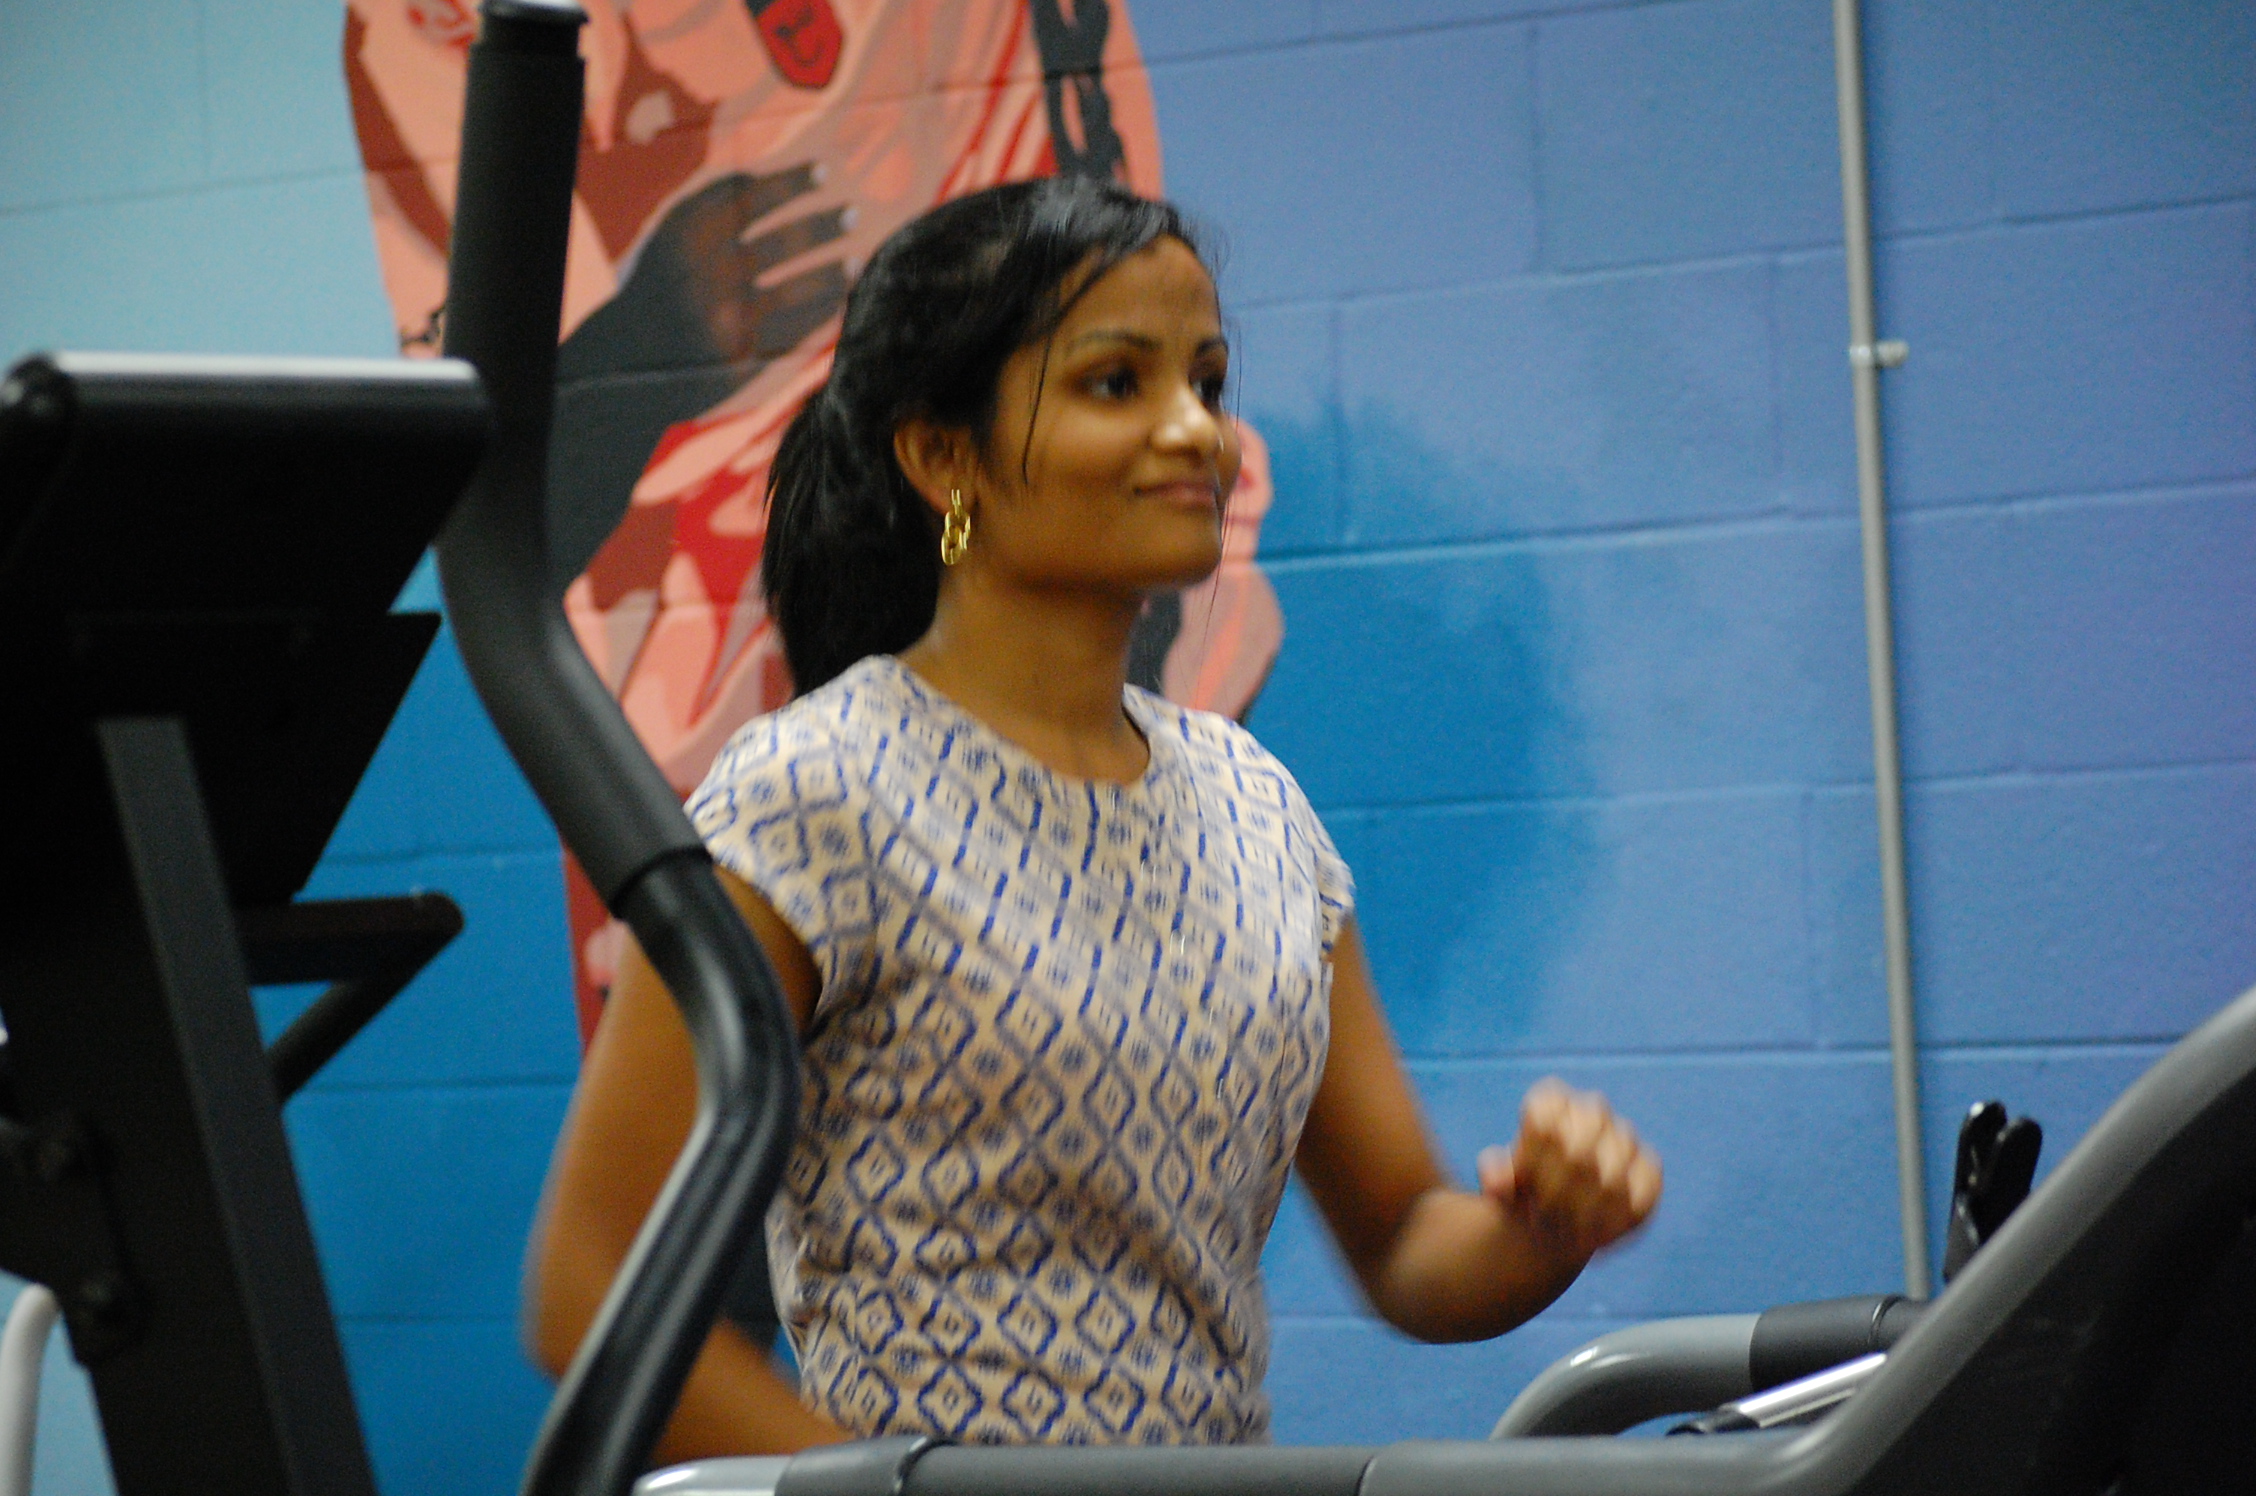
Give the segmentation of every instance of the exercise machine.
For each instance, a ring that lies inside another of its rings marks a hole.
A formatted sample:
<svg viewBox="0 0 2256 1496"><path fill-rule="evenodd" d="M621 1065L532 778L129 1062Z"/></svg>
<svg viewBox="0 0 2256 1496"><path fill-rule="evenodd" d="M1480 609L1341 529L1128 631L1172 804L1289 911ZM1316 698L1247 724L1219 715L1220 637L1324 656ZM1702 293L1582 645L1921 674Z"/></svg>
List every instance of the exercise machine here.
<svg viewBox="0 0 2256 1496"><path fill-rule="evenodd" d="M680 1001L697 1052L701 1106L689 1145L557 1394L525 1479L535 1496L900 1492L910 1496L1567 1493L2127 1492L2210 1489L2256 1459L2256 992L2228 1006L2145 1075L1917 1319L1883 1304L1846 1320L1871 1346L1760 1403L1737 1389L1709 1436L1630 1441L1589 1433L1657 1403L1701 1406L1700 1356L1753 1381L1760 1318L1716 1335L1653 1328L1632 1381L1666 1391L1618 1396L1633 1354L1569 1365L1503 1439L1365 1448L959 1448L916 1437L643 1474L648 1455L776 1184L799 1100L795 1040L775 983L675 800L573 643L548 577L543 475L581 94L577 9L566 0L488 0L470 74L444 361L404 366L48 357L18 366L0 393L0 639L16 658L18 727L0 748L34 798L19 829L0 978L13 1080L0 1135L0 1262L48 1285L90 1373L121 1496L188 1491L364 1496L373 1489L279 1122L280 1093L248 1012L253 936L308 927L292 902L435 625L386 610L432 535L456 635L482 700L564 838Z"/></svg>
<svg viewBox="0 0 2256 1496"><path fill-rule="evenodd" d="M1675 1496L1756 1491L1811 1496L2239 1491L2256 1479L2256 992L2247 993L2186 1038L2127 1092L1931 1303L1882 1296L1744 1315L1661 1321L1600 1338L1536 1378L1487 1441L1405 1443L1381 1448L1237 1450L956 1449L917 1439L881 1440L782 1459L714 1460L653 1473L636 1488L647 1496L770 1496L891 1491L913 1496L996 1496L1024 1492L1336 1493L1340 1496ZM1712 1437L1623 1440L1604 1436L1654 1417L1721 1404L1686 1430Z"/></svg>
<svg viewBox="0 0 2256 1496"><path fill-rule="evenodd" d="M46 1287L91 1378L119 1489L371 1492L365 1457L279 1114L280 1102L461 926L444 897L328 903L295 901L439 624L436 617L388 610L484 450L489 410L468 366L65 355L21 361L0 384L0 638L13 688L0 762L17 790L0 912L0 1004L7 1026L0 1108L0 1265ZM252 1017L249 982L339 980L268 1054Z"/></svg>

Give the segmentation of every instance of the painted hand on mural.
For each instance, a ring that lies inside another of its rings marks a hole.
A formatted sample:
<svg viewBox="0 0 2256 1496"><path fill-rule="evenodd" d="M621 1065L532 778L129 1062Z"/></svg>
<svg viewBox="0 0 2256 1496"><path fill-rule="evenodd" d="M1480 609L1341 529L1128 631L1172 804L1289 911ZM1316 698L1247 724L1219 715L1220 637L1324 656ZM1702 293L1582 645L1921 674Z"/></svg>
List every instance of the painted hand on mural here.
<svg viewBox="0 0 2256 1496"><path fill-rule="evenodd" d="M852 218L850 206L806 213L747 238L753 226L813 191L820 183L820 168L808 162L767 176L733 173L719 178L673 206L653 230L614 302L642 316L674 319L668 330L678 338L652 367L672 367L701 351L739 368L789 352L842 306L847 286L846 267L835 259L766 285L760 278L789 260L839 240Z"/></svg>
<svg viewBox="0 0 2256 1496"><path fill-rule="evenodd" d="M671 207L648 237L617 293L576 328L559 350L557 414L550 452L550 532L552 557L561 585L580 575L602 553L594 588L605 601L657 585L672 538L670 516L635 516L645 529L656 519L668 525L667 544L603 545L628 517L632 490L665 431L720 404L773 361L798 347L841 310L850 282L842 257L816 263L770 282L765 278L782 266L837 243L853 221L851 207L835 207L774 220L820 185L819 167L806 163L768 174L733 173L716 179Z"/></svg>

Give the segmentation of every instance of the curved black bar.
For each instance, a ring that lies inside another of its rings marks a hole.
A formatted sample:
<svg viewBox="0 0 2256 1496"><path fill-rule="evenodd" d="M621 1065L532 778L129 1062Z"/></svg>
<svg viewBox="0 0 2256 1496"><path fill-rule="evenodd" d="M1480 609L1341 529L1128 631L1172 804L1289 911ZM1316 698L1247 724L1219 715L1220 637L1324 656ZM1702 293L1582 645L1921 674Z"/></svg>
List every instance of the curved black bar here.
<svg viewBox="0 0 2256 1496"><path fill-rule="evenodd" d="M573 182L581 120L583 66L576 51L577 8L512 1L489 9L483 35L472 51L446 310L445 352L472 362L484 381L496 422L488 455L438 541L440 572L450 623L479 696L525 774L608 905L658 856L701 846L673 791L650 760L577 645L563 616L546 561L545 471Z"/></svg>
<svg viewBox="0 0 2256 1496"><path fill-rule="evenodd" d="M444 893L427 892L386 899L319 901L237 913L246 962L254 983L338 979L277 1037L266 1053L277 1097L286 1102L363 1030L465 927L460 908Z"/></svg>
<svg viewBox="0 0 2256 1496"><path fill-rule="evenodd" d="M496 414L489 454L438 544L441 580L458 643L477 691L521 769L610 908L628 922L682 1010L699 1058L700 1114L689 1143L553 1401L524 1480L527 1496L623 1496L641 1470L715 1317L741 1245L759 1225L784 1163L799 1099L795 1033L773 972L716 879L694 828L574 641L550 578L545 530L545 471L571 198L582 112L581 13L569 0L487 0L482 35L472 51L450 268L445 350L477 366Z"/></svg>
<svg viewBox="0 0 2256 1496"><path fill-rule="evenodd" d="M642 1470L722 1304L747 1231L756 1230L781 1177L800 1098L796 1040L781 1000L753 1003L714 1000L714 995L743 992L746 967L767 970L753 935L720 888L701 852L667 858L640 877L617 907L681 1002L698 1057L701 1107L683 1156L635 1243L616 1284L551 1405L524 1489L528 1496L609 1496L627 1491Z"/></svg>

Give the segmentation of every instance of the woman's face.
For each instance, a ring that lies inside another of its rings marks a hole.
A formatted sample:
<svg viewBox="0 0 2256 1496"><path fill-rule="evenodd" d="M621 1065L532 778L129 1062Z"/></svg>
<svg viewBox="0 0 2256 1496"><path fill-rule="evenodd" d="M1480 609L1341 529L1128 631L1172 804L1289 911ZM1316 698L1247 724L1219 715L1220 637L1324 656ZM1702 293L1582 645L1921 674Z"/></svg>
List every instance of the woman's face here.
<svg viewBox="0 0 2256 1496"><path fill-rule="evenodd" d="M980 459L970 557L1023 585L1134 595L1196 582L1219 564L1222 536L1222 499L1236 483L1240 454L1235 427L1222 408L1229 361L1213 283L1192 250L1169 237L1122 261L1082 295L1049 340L1018 351L1002 371L992 437Z"/></svg>

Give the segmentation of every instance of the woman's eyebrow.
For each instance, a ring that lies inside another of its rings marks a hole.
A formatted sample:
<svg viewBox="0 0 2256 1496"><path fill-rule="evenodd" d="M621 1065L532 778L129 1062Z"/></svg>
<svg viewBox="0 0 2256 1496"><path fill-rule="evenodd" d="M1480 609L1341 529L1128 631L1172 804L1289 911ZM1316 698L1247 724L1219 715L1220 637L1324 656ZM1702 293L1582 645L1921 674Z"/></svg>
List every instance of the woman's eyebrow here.
<svg viewBox="0 0 2256 1496"><path fill-rule="evenodd" d="M1156 351L1160 346L1160 340L1150 336L1122 329L1097 329L1078 335L1066 345L1069 351L1091 341L1108 341L1125 343L1143 351Z"/></svg>
<svg viewBox="0 0 2256 1496"><path fill-rule="evenodd" d="M1161 346L1161 340L1148 335L1124 329L1095 329L1075 336L1067 345L1068 352L1088 342L1116 342L1129 345L1141 351L1157 351ZM1215 335L1201 340L1196 350L1202 353L1218 348L1227 351L1229 345L1226 337Z"/></svg>

